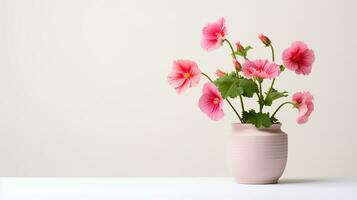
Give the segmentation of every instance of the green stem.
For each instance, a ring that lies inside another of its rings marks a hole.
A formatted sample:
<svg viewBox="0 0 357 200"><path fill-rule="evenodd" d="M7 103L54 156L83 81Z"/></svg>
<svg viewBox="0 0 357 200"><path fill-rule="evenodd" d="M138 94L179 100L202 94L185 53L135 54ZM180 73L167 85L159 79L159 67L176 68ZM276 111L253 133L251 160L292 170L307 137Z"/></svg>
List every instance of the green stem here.
<svg viewBox="0 0 357 200"><path fill-rule="evenodd" d="M237 111L232 104L227 98L226 100L227 102L233 110L238 117L241 122L241 123L245 123Z"/></svg>
<svg viewBox="0 0 357 200"><path fill-rule="evenodd" d="M233 52L235 52L233 47L231 43L228 39L224 39L223 41L227 42L230 48L232 53L231 52L231 57L232 55L233 59L237 59L235 53ZM239 98L240 98L241 107L243 112L245 112L245 110L242 96L240 94ZM237 70L237 74L239 77L239 73Z"/></svg>
<svg viewBox="0 0 357 200"><path fill-rule="evenodd" d="M275 111L272 115L271 118L273 118L278 111L285 105L287 104L291 104L295 106L295 103L293 102L287 101L289 102L285 102L280 105Z"/></svg>
<svg viewBox="0 0 357 200"><path fill-rule="evenodd" d="M233 110L238 117L241 122L241 123L245 123L244 122L239 114L232 104L227 98L226 100L227 102ZM213 83L213 80L206 74L202 72L200 73L205 76L209 81Z"/></svg>
<svg viewBox="0 0 357 200"><path fill-rule="evenodd" d="M271 92L275 82L275 78L274 78L270 86L266 96L264 100L264 102L265 102Z"/></svg>
<svg viewBox="0 0 357 200"><path fill-rule="evenodd" d="M240 94L240 101L243 113L245 112L243 100Z"/></svg>
<svg viewBox="0 0 357 200"><path fill-rule="evenodd" d="M270 45L272 56L272 60L274 63L275 59L274 48L273 47L270 43L269 47Z"/></svg>
<svg viewBox="0 0 357 200"><path fill-rule="evenodd" d="M228 39L224 39L223 41L228 43L228 44L230 48L232 53L231 55L235 60L236 58L236 56L234 52L235 52L233 47L231 43Z"/></svg>
<svg viewBox="0 0 357 200"><path fill-rule="evenodd" d="M264 105L264 101L261 101L265 99L264 98L262 92L262 86L261 81L258 81L259 85L259 91L260 95L259 100L260 109L260 113L262 113L262 110Z"/></svg>
<svg viewBox="0 0 357 200"><path fill-rule="evenodd" d="M206 74L202 72L200 73L205 76L209 81L213 83L213 80Z"/></svg>
<svg viewBox="0 0 357 200"><path fill-rule="evenodd" d="M275 78L274 78L270 86L265 99L264 98L264 102L265 102L272 90L275 82ZM274 63L275 60L274 49L272 45L270 44L271 51L272 55L272 60Z"/></svg>

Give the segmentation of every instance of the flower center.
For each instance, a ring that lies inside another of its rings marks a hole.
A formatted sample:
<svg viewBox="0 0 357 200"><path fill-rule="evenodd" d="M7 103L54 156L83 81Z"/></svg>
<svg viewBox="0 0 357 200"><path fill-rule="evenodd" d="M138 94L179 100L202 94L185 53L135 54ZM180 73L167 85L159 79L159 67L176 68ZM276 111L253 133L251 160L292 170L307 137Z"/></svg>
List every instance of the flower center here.
<svg viewBox="0 0 357 200"><path fill-rule="evenodd" d="M264 66L260 65L256 67L255 70L259 73L261 73L265 71L264 68Z"/></svg>
<svg viewBox="0 0 357 200"><path fill-rule="evenodd" d="M218 99L220 98L216 97L213 99L213 104L218 104L220 100Z"/></svg>
<svg viewBox="0 0 357 200"><path fill-rule="evenodd" d="M187 72L185 73L183 74L185 75L183 75L185 79L187 79L191 77L191 74Z"/></svg>
<svg viewBox="0 0 357 200"><path fill-rule="evenodd" d="M292 56L292 61L296 63L299 63L301 59L301 57L300 53L298 53Z"/></svg>

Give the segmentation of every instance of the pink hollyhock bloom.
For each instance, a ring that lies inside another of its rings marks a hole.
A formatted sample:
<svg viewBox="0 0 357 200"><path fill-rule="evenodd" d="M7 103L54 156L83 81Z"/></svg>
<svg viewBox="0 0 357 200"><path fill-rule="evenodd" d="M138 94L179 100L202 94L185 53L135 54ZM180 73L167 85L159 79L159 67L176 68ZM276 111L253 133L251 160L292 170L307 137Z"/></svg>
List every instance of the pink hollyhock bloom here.
<svg viewBox="0 0 357 200"><path fill-rule="evenodd" d="M201 44L202 48L208 51L214 50L215 49L221 46L224 39L227 34L226 28L225 25L225 20L224 18L220 18L217 22L210 23L205 26L202 30L202 35Z"/></svg>
<svg viewBox="0 0 357 200"><path fill-rule="evenodd" d="M267 61L269 60L257 59L259 60L252 61L248 60L243 64L243 68L242 70L244 75L249 78L256 78L267 79L265 78L271 79L275 78L279 75L280 71L280 70L279 66L276 63L272 62Z"/></svg>
<svg viewBox="0 0 357 200"><path fill-rule="evenodd" d="M267 46L269 46L271 43L270 39L266 36L262 34L261 34L257 37Z"/></svg>
<svg viewBox="0 0 357 200"><path fill-rule="evenodd" d="M221 119L224 115L224 113L222 109L223 107L223 99L220 93L215 85L211 83L206 83L203 88L203 93L199 100L199 107L201 111L208 115L212 120L217 121Z"/></svg>
<svg viewBox="0 0 357 200"><path fill-rule="evenodd" d="M215 73L217 77L222 77L226 75L227 75L227 73L222 71L219 69L217 69Z"/></svg>
<svg viewBox="0 0 357 200"><path fill-rule="evenodd" d="M200 80L201 71L200 70L195 62L190 60L176 60L175 62L174 60L172 67L172 72L169 74L168 78L169 84L175 88L175 89L179 94L185 91L187 88L197 86Z"/></svg>
<svg viewBox="0 0 357 200"><path fill-rule="evenodd" d="M313 111L314 110L313 97L309 92L298 92L293 95L292 100L296 105L296 106L299 110L299 114L297 119L297 123L302 124L307 122L309 118L309 117Z"/></svg>
<svg viewBox="0 0 357 200"><path fill-rule="evenodd" d="M233 59L233 61L232 61L235 68L235 69L239 71L241 69L241 65L237 59Z"/></svg>
<svg viewBox="0 0 357 200"><path fill-rule="evenodd" d="M308 75L311 71L312 65L315 59L315 56L313 50L309 49L307 45L303 42L299 41L296 41L288 48L283 51L282 58L285 67L296 72L298 74Z"/></svg>

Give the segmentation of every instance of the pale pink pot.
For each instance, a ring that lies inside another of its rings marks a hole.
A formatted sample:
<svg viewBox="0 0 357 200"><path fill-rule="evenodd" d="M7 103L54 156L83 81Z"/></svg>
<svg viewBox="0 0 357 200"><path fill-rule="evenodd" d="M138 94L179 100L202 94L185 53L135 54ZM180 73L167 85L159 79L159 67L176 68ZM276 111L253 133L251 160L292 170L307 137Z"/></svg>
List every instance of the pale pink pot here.
<svg viewBox="0 0 357 200"><path fill-rule="evenodd" d="M232 126L232 134L229 136L227 144L227 163L231 173L238 183L249 184L269 184L276 183L283 173L286 165L288 152L288 135L281 130L281 124L275 124L270 128L257 129L253 124L246 124L234 123Z"/></svg>

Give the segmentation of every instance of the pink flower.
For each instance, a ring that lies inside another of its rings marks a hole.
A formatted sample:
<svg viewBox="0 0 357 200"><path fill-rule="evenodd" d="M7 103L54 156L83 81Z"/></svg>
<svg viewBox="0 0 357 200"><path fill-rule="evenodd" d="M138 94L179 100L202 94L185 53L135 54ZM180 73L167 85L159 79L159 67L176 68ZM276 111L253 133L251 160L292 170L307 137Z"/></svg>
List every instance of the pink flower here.
<svg viewBox="0 0 357 200"><path fill-rule="evenodd" d="M313 98L313 96L308 92L298 92L293 95L292 99L296 106L299 110L299 114L297 119L297 123L302 124L308 121L309 117L314 109Z"/></svg>
<svg viewBox="0 0 357 200"><path fill-rule="evenodd" d="M220 18L217 22L210 23L205 26L202 30L202 35L201 44L202 48L208 51L214 50L215 49L221 46L225 36L226 36L227 33L225 25L225 20L224 18Z"/></svg>
<svg viewBox="0 0 357 200"><path fill-rule="evenodd" d="M265 78L271 79L275 78L279 75L280 71L279 66L275 63L267 61L269 60L257 59L259 60L252 61L248 60L243 64L243 68L242 70L244 75L249 78L256 78L267 79Z"/></svg>
<svg viewBox="0 0 357 200"><path fill-rule="evenodd" d="M241 71L241 65L237 59L233 59L233 61L232 61L235 68L235 69L239 71L240 69Z"/></svg>
<svg viewBox="0 0 357 200"><path fill-rule="evenodd" d="M227 73L222 71L219 69L217 69L215 73L217 77L222 77L226 75L227 75Z"/></svg>
<svg viewBox="0 0 357 200"><path fill-rule="evenodd" d="M217 121L221 119L224 115L224 113L222 109L223 105L223 99L220 93L214 84L210 83L206 83L203 88L203 93L199 100L199 107L201 111L208 115L212 120Z"/></svg>
<svg viewBox="0 0 357 200"><path fill-rule="evenodd" d="M261 34L257 37L267 46L269 46L271 43L270 39L266 36L262 34Z"/></svg>
<svg viewBox="0 0 357 200"><path fill-rule="evenodd" d="M201 73L197 65L194 61L188 60L176 60L175 62L174 60L172 67L172 71L167 78L168 78L169 84L175 88L175 89L179 94L185 91L187 88L197 86L199 82Z"/></svg>
<svg viewBox="0 0 357 200"><path fill-rule="evenodd" d="M309 49L307 45L303 42L299 41L296 41L288 48L283 51L282 57L285 67L296 72L298 74L308 75L311 71L312 65L315 59L315 56L313 50Z"/></svg>

